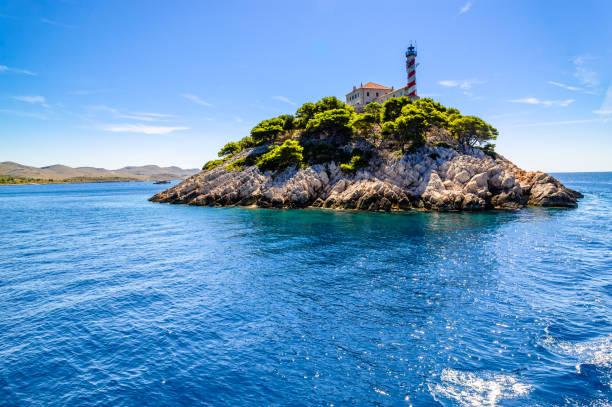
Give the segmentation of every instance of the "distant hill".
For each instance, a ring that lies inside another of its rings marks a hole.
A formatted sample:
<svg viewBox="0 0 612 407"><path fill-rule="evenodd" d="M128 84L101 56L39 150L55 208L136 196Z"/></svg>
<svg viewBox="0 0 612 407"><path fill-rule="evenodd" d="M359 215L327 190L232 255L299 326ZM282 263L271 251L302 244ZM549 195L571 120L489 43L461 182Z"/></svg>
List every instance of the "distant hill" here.
<svg viewBox="0 0 612 407"><path fill-rule="evenodd" d="M87 167L80 167L74 168L67 166L58 164L39 168L6 161L8 162L0 162L0 176L10 176L14 177L62 181L63 180L79 178L112 178L138 181L155 180L172 180L183 179L198 172L200 169L182 169L176 166L168 167L160 167L155 165L137 166L130 166L115 170L108 170L103 168Z"/></svg>

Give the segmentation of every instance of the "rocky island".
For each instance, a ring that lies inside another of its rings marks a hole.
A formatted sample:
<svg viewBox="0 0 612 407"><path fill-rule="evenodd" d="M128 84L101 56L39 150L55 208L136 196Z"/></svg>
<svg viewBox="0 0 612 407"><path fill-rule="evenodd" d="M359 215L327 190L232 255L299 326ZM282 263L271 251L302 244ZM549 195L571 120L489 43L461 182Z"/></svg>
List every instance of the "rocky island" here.
<svg viewBox="0 0 612 407"><path fill-rule="evenodd" d="M178 184L153 196L150 201L193 205L222 206L234 205L283 208L300 208L311 207L376 211L392 211L418 209L444 211L498 209L517 209L525 206L576 207L581 194L565 187L556 179L546 173L524 171L494 151L494 145L489 142L498 136L497 130L477 117L461 115L457 109L447 108L429 99L412 100L406 97L392 98L383 104L369 103L361 113L332 96L315 103L305 103L294 115L284 115L261 122L243 140L226 144L219 153L220 159L207 162L201 171Z"/></svg>

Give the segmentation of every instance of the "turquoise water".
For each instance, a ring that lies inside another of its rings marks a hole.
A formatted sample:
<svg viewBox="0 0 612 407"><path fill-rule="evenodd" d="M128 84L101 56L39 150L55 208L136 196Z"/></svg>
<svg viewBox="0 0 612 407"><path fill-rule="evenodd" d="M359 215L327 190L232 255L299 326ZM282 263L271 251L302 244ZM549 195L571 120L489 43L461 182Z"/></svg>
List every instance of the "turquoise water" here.
<svg viewBox="0 0 612 407"><path fill-rule="evenodd" d="M518 211L456 214L421 213L381 214L322 211L192 207L151 203L146 199L166 186L147 183L80 184L0 187L0 405L90 405L135 406L153 405L472 406L603 406L612 404L612 173L556 174L565 184L586 194L577 209L562 210L535 208Z"/></svg>

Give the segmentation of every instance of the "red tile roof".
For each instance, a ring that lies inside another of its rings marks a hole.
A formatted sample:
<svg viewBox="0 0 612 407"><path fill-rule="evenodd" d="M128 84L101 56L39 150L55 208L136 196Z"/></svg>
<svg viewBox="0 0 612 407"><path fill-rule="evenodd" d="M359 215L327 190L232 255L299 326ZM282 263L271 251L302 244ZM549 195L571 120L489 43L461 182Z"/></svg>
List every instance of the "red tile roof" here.
<svg viewBox="0 0 612 407"><path fill-rule="evenodd" d="M368 83L362 86L361 87L361 88L368 89L379 89L386 90L390 90L392 89L381 85L380 85L370 82L368 82Z"/></svg>

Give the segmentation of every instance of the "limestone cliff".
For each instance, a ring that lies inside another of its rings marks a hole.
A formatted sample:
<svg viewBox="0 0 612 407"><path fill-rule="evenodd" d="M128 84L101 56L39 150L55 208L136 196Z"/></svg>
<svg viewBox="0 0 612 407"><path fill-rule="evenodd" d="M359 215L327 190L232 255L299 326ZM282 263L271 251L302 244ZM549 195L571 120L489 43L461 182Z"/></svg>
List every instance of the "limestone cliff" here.
<svg viewBox="0 0 612 407"><path fill-rule="evenodd" d="M226 165L254 153L254 149L243 150L225 164L213 169L199 172L180 183L151 197L150 201L196 205L219 206L233 205L286 208L313 207L375 211L387 211L417 209L445 211L457 210L514 209L526 206L575 207L581 194L565 187L556 179L543 172L525 172L498 154L495 159L476 148L465 153L453 148L428 145L411 154L399 155L383 149L371 149L370 165L353 174L344 172L336 162L312 165L305 168L287 168L281 172L261 172L256 165L247 166L239 170L227 169Z"/></svg>

